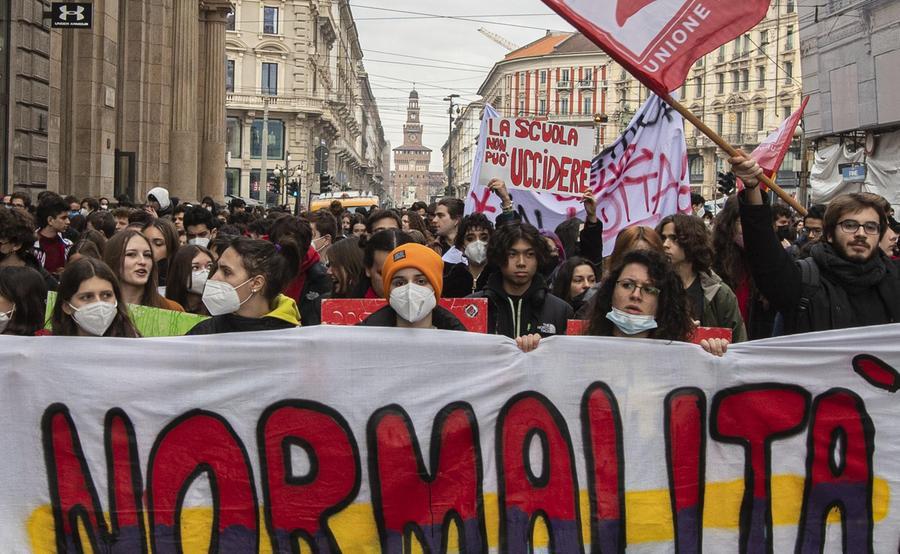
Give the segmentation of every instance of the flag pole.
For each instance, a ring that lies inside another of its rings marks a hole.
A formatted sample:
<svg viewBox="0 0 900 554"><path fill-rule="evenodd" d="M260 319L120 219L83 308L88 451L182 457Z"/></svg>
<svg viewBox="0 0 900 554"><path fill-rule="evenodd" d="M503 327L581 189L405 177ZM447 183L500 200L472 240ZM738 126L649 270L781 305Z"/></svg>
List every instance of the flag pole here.
<svg viewBox="0 0 900 554"><path fill-rule="evenodd" d="M686 107L669 94L665 94L661 98L684 117L683 118L689 121L699 130L730 156L735 157L740 155L737 149L727 142L721 136L706 125ZM806 209L795 199L786 192L764 173L759 176L759 180L802 216L806 216Z"/></svg>

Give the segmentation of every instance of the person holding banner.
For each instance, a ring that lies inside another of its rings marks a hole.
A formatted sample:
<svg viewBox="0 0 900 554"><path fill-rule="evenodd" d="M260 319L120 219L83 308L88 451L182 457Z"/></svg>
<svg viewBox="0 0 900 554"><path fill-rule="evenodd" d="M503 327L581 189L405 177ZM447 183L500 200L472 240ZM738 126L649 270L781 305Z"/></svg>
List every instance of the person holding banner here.
<svg viewBox="0 0 900 554"><path fill-rule="evenodd" d="M586 331L587 335L651 339L688 342L695 326L689 314L685 291L679 278L664 255L652 250L634 250L625 255L621 264L613 268L590 304L589 323ZM699 344L703 349L717 356L722 356L727 350L728 341L721 339L705 339Z"/></svg>
<svg viewBox="0 0 900 554"><path fill-rule="evenodd" d="M81 336L126 337L135 338L140 336L130 318L117 278L112 270L103 261L86 257L66 267L61 276L56 300L51 317L52 335L61 336Z"/></svg>
<svg viewBox="0 0 900 554"><path fill-rule="evenodd" d="M140 232L132 229L127 229L118 233L108 242L104 251L104 261L116 273L126 304L140 305L182 312L186 311L181 305L160 295L157 285L158 268L153 258L152 246L149 240Z"/></svg>
<svg viewBox="0 0 900 554"><path fill-rule="evenodd" d="M282 237L277 246L269 241L240 237L233 240L219 258L217 271L206 283L203 293L203 303L213 317L201 322L189 331L187 335L198 335L296 328L300 323L300 313L294 300L280 293L295 276L303 256L300 246L288 237Z"/></svg>
<svg viewBox="0 0 900 554"><path fill-rule="evenodd" d="M47 287L43 277L35 270L28 267L1 267L0 272L0 334L23 336L34 336L44 333L46 307Z"/></svg>
<svg viewBox="0 0 900 554"><path fill-rule="evenodd" d="M373 313L358 325L365 326L393 327L466 331L465 326L448 310L438 305L443 287L443 259L432 249L416 243L408 243L398 247L388 254L382 270L383 289L389 304Z"/></svg>
<svg viewBox="0 0 900 554"><path fill-rule="evenodd" d="M483 291L473 294L469 298L488 298L488 332L516 339L520 347L527 352L536 347L541 337L566 333L567 323L574 315L572 308L565 302L551 293L537 270L549 259L549 249L546 242L535 227L526 223L508 223L498 227L491 238L488 250L488 262L500 269L489 278Z"/></svg>
<svg viewBox="0 0 900 554"><path fill-rule="evenodd" d="M784 332L789 334L900 322L900 273L892 261L879 250L878 245L888 228L888 219L879 196L868 193L855 193L838 196L827 207L823 222L823 239L810 248L810 258L795 262L782 247L772 227L771 209L763 200L757 177L763 172L756 162L741 154L729 160L735 173L745 183L745 190L740 195L740 213L744 239L754 280L775 308L784 314Z"/></svg>
<svg viewBox="0 0 900 554"><path fill-rule="evenodd" d="M666 254L680 278L687 294L691 315L701 326L727 328L732 330L732 343L747 341L746 331L734 293L711 268L713 254L708 230L700 217L684 214L675 214L662 219L656 228L657 232L663 239L663 246Z"/></svg>

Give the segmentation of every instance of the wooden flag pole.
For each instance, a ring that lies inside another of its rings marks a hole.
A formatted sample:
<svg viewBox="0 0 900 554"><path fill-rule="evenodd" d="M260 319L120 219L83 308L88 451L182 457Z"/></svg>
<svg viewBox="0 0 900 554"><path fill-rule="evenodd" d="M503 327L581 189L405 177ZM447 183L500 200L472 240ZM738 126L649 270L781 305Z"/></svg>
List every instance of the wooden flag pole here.
<svg viewBox="0 0 900 554"><path fill-rule="evenodd" d="M686 107L672 97L668 93L661 98L678 112L731 157L741 156L740 152L704 123ZM764 173L759 176L759 180L802 216L806 216L806 209L795 199L786 192Z"/></svg>

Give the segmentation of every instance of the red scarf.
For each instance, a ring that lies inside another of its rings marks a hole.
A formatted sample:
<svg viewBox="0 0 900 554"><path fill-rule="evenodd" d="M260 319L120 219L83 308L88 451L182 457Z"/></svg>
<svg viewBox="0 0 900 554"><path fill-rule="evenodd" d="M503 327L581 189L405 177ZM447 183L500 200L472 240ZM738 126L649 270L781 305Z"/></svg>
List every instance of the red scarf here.
<svg viewBox="0 0 900 554"><path fill-rule="evenodd" d="M305 258L301 263L297 276L287 285L283 292L285 295L295 300L299 304L301 300L301 295L304 288L308 270L313 266L320 261L319 253L311 246L306 254Z"/></svg>

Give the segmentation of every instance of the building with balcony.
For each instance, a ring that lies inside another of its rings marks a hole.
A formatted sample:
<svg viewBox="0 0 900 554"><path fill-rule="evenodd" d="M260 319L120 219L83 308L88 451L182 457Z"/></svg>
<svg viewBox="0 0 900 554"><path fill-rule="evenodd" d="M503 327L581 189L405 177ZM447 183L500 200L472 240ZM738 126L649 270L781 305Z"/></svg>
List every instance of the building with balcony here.
<svg viewBox="0 0 900 554"><path fill-rule="evenodd" d="M802 93L800 63L799 23L796 2L789 0L771 3L766 18L750 31L712 52L696 62L680 92L681 101L710 127L733 145L750 152L800 106ZM692 188L709 200L716 195L716 173L728 169L723 154L715 144L687 122L685 128ZM787 191L795 191L799 183L801 142L798 137L775 179Z"/></svg>
<svg viewBox="0 0 900 554"><path fill-rule="evenodd" d="M6 192L20 190L34 195L47 189L81 197L117 196L124 194L138 201L151 187L167 186L172 196L191 201L206 195L221 198L225 164L223 120L225 116L225 77L224 54L226 15L233 6L231 0L174 3L161 0L137 0L130 2L94 3L92 29L50 29L45 13L50 4L39 0L17 2L0 1L0 187Z"/></svg>
<svg viewBox="0 0 900 554"><path fill-rule="evenodd" d="M387 168L384 163L385 138L377 106L363 63L363 55L349 3L345 0L310 0L292 3L250 0L240 0L229 18L226 36L226 149L228 156L225 184L225 194L253 198L270 204L280 202L276 191L282 183L276 177L275 168L285 168L289 157L294 179L299 179L300 202L305 204L311 195L317 193L324 176L335 187L383 194Z"/></svg>
<svg viewBox="0 0 900 554"><path fill-rule="evenodd" d="M580 33L548 32L546 35L527 45L510 52L493 66L478 91L484 102L491 105L504 117L524 117L542 119L578 126L590 126L596 129L595 153L618 137L620 131L648 95L647 89L626 73L606 54Z"/></svg>

